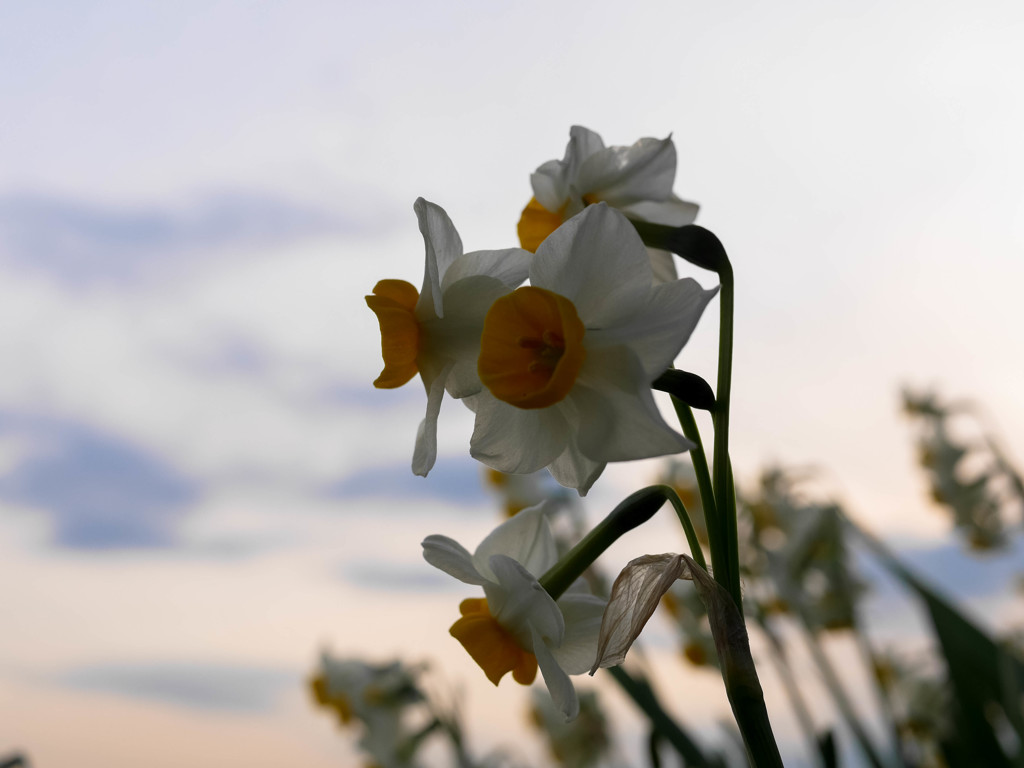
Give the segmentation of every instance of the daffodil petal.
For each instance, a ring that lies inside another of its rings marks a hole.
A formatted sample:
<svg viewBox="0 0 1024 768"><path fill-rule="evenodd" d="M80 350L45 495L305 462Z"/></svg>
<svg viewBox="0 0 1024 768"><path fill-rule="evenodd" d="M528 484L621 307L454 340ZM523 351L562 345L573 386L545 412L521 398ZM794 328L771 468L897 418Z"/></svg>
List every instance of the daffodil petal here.
<svg viewBox="0 0 1024 768"><path fill-rule="evenodd" d="M583 126L575 125L570 127L570 138L566 148L566 152L562 162L566 169L567 175L570 179L576 178L584 162L606 148L604 142L599 134Z"/></svg>
<svg viewBox="0 0 1024 768"><path fill-rule="evenodd" d="M658 249L648 248L648 255L651 261L651 265L653 277L655 284L675 281L678 277L678 273L676 269L675 256L671 252Z"/></svg>
<svg viewBox="0 0 1024 768"><path fill-rule="evenodd" d="M645 200L621 207L622 212L629 218L676 227L683 226L694 222L699 211L699 205L679 198L673 194L667 200Z"/></svg>
<svg viewBox="0 0 1024 768"><path fill-rule="evenodd" d="M568 675L559 665L548 646L535 628L533 632L533 650L546 685L556 706L563 714L568 722L574 719L579 715L579 701L574 687Z"/></svg>
<svg viewBox="0 0 1024 768"><path fill-rule="evenodd" d="M336 659L326 654L321 654L321 660L325 677L326 691L329 696L336 696L343 695L351 698L354 705L359 705L363 704L361 696L357 695L372 680L372 672L367 665L357 661Z"/></svg>
<svg viewBox="0 0 1024 768"><path fill-rule="evenodd" d="M544 288L567 298L574 304L580 318L588 328L600 328L615 325L641 309L649 296L653 279L647 251L635 229L622 214L602 204L590 206L551 234L539 247L530 268L531 285Z"/></svg>
<svg viewBox="0 0 1024 768"><path fill-rule="evenodd" d="M419 425L416 438L412 463L412 470L416 475L426 477L436 460L436 444L437 422L445 389L446 380L455 363L449 362L436 377L433 377L428 386L428 398L426 415ZM423 376L426 385L427 376Z"/></svg>
<svg viewBox="0 0 1024 768"><path fill-rule="evenodd" d="M468 404L477 414L470 446L471 456L491 467L511 474L527 474L547 466L563 451L567 441L566 421L557 408L521 409L500 401L488 392L483 391Z"/></svg>
<svg viewBox="0 0 1024 768"><path fill-rule="evenodd" d="M417 316L421 319L431 316L443 317L441 284L446 272L454 260L463 254L463 246L459 235L447 214L441 207L420 197L414 202L414 209L424 241L426 251L424 281L417 305Z"/></svg>
<svg viewBox="0 0 1024 768"><path fill-rule="evenodd" d="M521 248L510 248L501 250L477 251L464 254L453 261L448 268L441 282L442 290L446 290L455 282L471 276L486 276L498 280L508 289L512 289L520 285L528 276L530 263L533 254ZM451 305L447 305L445 311L450 311Z"/></svg>
<svg viewBox="0 0 1024 768"><path fill-rule="evenodd" d="M718 292L718 287L706 291L694 280L688 278L654 285L646 305L626 321L614 327L588 332L588 349L621 344L627 345L639 357L648 383L669 368L691 335L707 305Z"/></svg>
<svg viewBox="0 0 1024 768"><path fill-rule="evenodd" d="M569 194L569 190L566 175L566 167L563 162L556 160L544 162L530 177L531 185L536 199L544 208L553 213L560 210Z"/></svg>
<svg viewBox="0 0 1024 768"><path fill-rule="evenodd" d="M570 441L563 452L549 465L548 469L557 482L565 487L576 489L580 496L585 496L606 466L606 462L597 462L583 455L573 441Z"/></svg>
<svg viewBox="0 0 1024 768"><path fill-rule="evenodd" d="M423 540L422 545L424 558L428 563L461 581L468 584L483 585L486 580L476 569L471 555L462 545L450 538L442 535L430 535Z"/></svg>
<svg viewBox="0 0 1024 768"><path fill-rule="evenodd" d="M619 208L629 219L645 221L677 227L692 223L696 219L699 209L697 204L682 200L673 194L667 201L643 201ZM668 251L648 248L648 254L651 260L652 269L656 283L673 281L677 279L676 256Z"/></svg>
<svg viewBox="0 0 1024 768"><path fill-rule="evenodd" d="M676 150L670 136L665 139L643 138L628 147L610 147L594 154L581 164L575 183L582 194L588 194L617 207L627 206L645 200L665 200L671 195L676 169Z"/></svg>
<svg viewBox="0 0 1024 768"><path fill-rule="evenodd" d="M578 444L583 454L594 461L622 461L673 454L693 448L693 443L673 431L665 422L657 408L639 360L634 353L622 346L593 349L578 382L570 396L579 412Z"/></svg>
<svg viewBox="0 0 1024 768"><path fill-rule="evenodd" d="M552 654L560 667L569 675L581 674L590 670L596 660L599 635L606 604L605 600L589 594L567 593L556 602L562 613L566 629L562 643L557 647L550 648Z"/></svg>
<svg viewBox="0 0 1024 768"><path fill-rule="evenodd" d="M550 500L523 510L494 529L477 547L473 556L474 567L481 573L491 577L489 562L494 554L503 554L523 565L533 576L540 576L558 560L557 548L546 515L556 504Z"/></svg>
<svg viewBox="0 0 1024 768"><path fill-rule="evenodd" d="M490 556L489 568L497 581L483 584L491 615L504 627L515 636L524 647L529 648L530 638L528 626L556 645L562 643L565 632L565 624L562 614L554 600L524 566L506 555L497 554Z"/></svg>
<svg viewBox="0 0 1024 768"><path fill-rule="evenodd" d="M431 354L443 354L454 361L454 365L446 381L446 388L453 397L461 399L475 394L483 388L477 370L477 361L479 356L481 331L484 317L496 299L508 293L509 289L499 280L491 276L474 275L461 278L444 291L445 316L443 320L434 320L423 323L426 333L425 348L421 353L421 360Z"/></svg>
<svg viewBox="0 0 1024 768"><path fill-rule="evenodd" d="M395 707L370 707L361 718L364 724L363 735L358 742L360 749L373 759L371 764L388 766L401 764L403 760L400 750L401 741L404 727L402 709Z"/></svg>

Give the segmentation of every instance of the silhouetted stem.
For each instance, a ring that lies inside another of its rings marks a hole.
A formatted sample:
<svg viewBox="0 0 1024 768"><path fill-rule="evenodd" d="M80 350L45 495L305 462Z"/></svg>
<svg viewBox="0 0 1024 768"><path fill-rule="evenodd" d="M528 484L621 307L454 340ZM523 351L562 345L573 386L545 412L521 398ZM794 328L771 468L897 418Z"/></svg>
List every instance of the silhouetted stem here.
<svg viewBox="0 0 1024 768"><path fill-rule="evenodd" d="M610 545L625 533L648 521L667 499L666 486L656 485L636 491L624 500L539 579L540 584L556 601Z"/></svg>

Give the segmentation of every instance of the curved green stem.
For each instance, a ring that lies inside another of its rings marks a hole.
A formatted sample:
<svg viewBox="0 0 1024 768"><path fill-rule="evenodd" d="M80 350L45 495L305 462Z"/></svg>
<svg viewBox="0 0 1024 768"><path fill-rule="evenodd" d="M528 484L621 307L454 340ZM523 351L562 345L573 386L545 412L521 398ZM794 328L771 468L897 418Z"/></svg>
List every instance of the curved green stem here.
<svg viewBox="0 0 1024 768"><path fill-rule="evenodd" d="M650 519L664 503L668 496L665 491L666 486L655 485L636 491L624 500L538 580L542 586L556 601L604 551L622 535Z"/></svg>
<svg viewBox="0 0 1024 768"><path fill-rule="evenodd" d="M714 534L709 530L715 579L726 589L738 606L742 606L735 516L736 512L729 462L728 442L733 346L733 325L735 290L733 269L721 241L710 231L693 224L675 228L641 221L632 221L633 225L647 246L671 251L690 263L717 273L720 281L720 326L718 376L713 415L715 430L712 467L716 525ZM707 498L702 487L702 497Z"/></svg>
<svg viewBox="0 0 1024 768"><path fill-rule="evenodd" d="M718 382L714 415L713 489L717 507L722 568L716 564L714 577L724 586L738 606L742 605L736 532L736 509L729 456L729 420L731 396L731 380L733 349L734 281L732 267L724 257L718 267L718 273L721 280Z"/></svg>
<svg viewBox="0 0 1024 768"><path fill-rule="evenodd" d="M706 571L707 567L701 545L688 513L681 499L675 489L667 485L656 486L662 488L668 501L672 504L684 530L692 558Z"/></svg>
<svg viewBox="0 0 1024 768"><path fill-rule="evenodd" d="M708 578L704 590L710 594L710 584L723 593L716 603L718 614L716 641L729 700L748 749L749 756L755 765L781 767L781 761L768 718L761 689L749 650L742 610L735 490L729 455L729 430L733 349L735 288L733 270L723 246L713 233L695 225L674 228L634 221L634 225L647 246L672 251L692 264L717 272L720 282L720 312L718 378L713 411L714 441L710 484L704 452L696 449L692 456L706 514L713 567L713 579ZM685 435L700 446L692 412L674 401Z"/></svg>
<svg viewBox="0 0 1024 768"><path fill-rule="evenodd" d="M672 403L684 435L696 446L688 452L693 466L710 539L714 536L717 540L717 518L716 507L710 471L702 439L692 409L687 404L673 397ZM712 551L716 546L712 545Z"/></svg>

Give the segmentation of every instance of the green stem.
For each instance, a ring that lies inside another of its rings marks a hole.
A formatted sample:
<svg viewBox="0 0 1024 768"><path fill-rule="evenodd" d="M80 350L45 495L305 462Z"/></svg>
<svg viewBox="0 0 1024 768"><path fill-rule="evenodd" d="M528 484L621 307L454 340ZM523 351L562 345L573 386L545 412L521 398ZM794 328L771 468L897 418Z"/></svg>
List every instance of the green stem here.
<svg viewBox="0 0 1024 768"><path fill-rule="evenodd" d="M660 733L656 728L652 727L648 740L648 752L651 768L662 768L662 764L659 751L659 748L662 741L662 737Z"/></svg>
<svg viewBox="0 0 1024 768"><path fill-rule="evenodd" d="M734 569L734 580L738 592L740 588L740 575L739 542L736 494L731 459L729 459L727 466L727 479L726 491L729 504L730 514L726 515L723 521L725 528L725 544L728 554L728 561ZM743 603L738 603L741 607Z"/></svg>
<svg viewBox="0 0 1024 768"><path fill-rule="evenodd" d="M733 350L734 282L732 269L727 259L723 259L718 271L721 283L718 382L714 415L713 480L713 490L717 505L720 547L723 551L720 556L724 568L715 567L714 577L724 586L738 606L742 606L738 554L738 543L736 539L736 509L734 493L731 488L732 483L729 456L729 420L731 396L731 377Z"/></svg>
<svg viewBox="0 0 1024 768"><path fill-rule="evenodd" d="M682 526L689 546L691 555L696 562L706 571L707 567L701 545L687 511L675 489L667 485L655 486L663 489L665 496L674 508Z"/></svg>
<svg viewBox="0 0 1024 768"><path fill-rule="evenodd" d="M724 587L705 572L696 567L691 567L691 576L705 606L721 667L721 673L731 707L744 741L751 764L756 768L782 768L783 764L773 734L756 668L750 651L748 635L742 614Z"/></svg>
<svg viewBox="0 0 1024 768"><path fill-rule="evenodd" d="M728 442L733 346L733 325L735 290L733 270L723 245L713 233L697 225L674 227L633 220L633 225L647 246L671 251L690 263L717 273L720 281L720 315L718 381L713 415L715 432L712 464L713 478L712 488L716 504L717 532L709 535L715 579L726 589L738 606L742 605L738 551L738 543L735 539L735 501L731 486Z"/></svg>
<svg viewBox="0 0 1024 768"><path fill-rule="evenodd" d="M708 489L706 461L702 451L693 460L706 510L714 578L707 581L722 590L720 625L716 640L728 697L751 759L756 766L782 766L747 640L742 610L735 493L729 455L729 423L733 350L735 287L733 270L722 244L713 233L694 225L674 228L634 221L634 225L647 246L672 251L690 263L717 272L720 282L720 314L718 376L713 413L714 439L711 483ZM691 413L676 405L685 434L688 422L696 434ZM702 461L704 479L698 465Z"/></svg>
<svg viewBox="0 0 1024 768"><path fill-rule="evenodd" d="M645 244L650 247L672 252L688 262L703 269L718 272L722 261L727 260L723 246L714 234L701 226L692 224L676 227L635 220L631 222Z"/></svg>
<svg viewBox="0 0 1024 768"><path fill-rule="evenodd" d="M733 713L747 749L750 764L755 768L784 768L767 713L762 691L759 685L753 686L726 680L726 691Z"/></svg>
<svg viewBox="0 0 1024 768"><path fill-rule="evenodd" d="M673 397L672 403L684 435L696 446L688 452L693 466L700 496L712 555L713 568L717 565L715 561L715 552L719 549L717 545L718 537L717 513L710 471L702 440L692 409L685 403Z"/></svg>
<svg viewBox="0 0 1024 768"><path fill-rule="evenodd" d="M768 641L767 646L798 722L816 762L824 768L824 760L820 750L817 733L811 716L788 661L783 644L769 624L767 618L762 612L758 611L755 621Z"/></svg>
<svg viewBox="0 0 1024 768"><path fill-rule="evenodd" d="M668 497L665 491L667 486L656 485L636 491L624 500L539 579L540 584L556 601L608 547L624 534L650 519L660 508Z"/></svg>

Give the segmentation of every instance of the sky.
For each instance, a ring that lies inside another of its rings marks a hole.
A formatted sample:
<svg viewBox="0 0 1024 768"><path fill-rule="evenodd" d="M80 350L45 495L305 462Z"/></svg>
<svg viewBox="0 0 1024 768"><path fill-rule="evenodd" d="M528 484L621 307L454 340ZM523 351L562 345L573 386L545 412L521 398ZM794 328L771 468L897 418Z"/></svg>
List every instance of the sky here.
<svg viewBox="0 0 1024 768"><path fill-rule="evenodd" d="M1015 94L1024 66L1024 8L1013 2L664 3L412 2L65 2L0 5L0 498L0 754L22 748L41 766L279 765L283 755L316 768L354 760L350 742L309 706L301 681L325 646L340 654L432 659L486 717L474 738L483 750L519 726L500 721L514 691L489 689L446 633L462 594L421 562L419 541L442 532L472 547L495 524L494 506L467 451L472 414L449 400L442 410L437 467L424 482L408 470L425 396L415 385L383 393L370 386L380 368L379 333L362 298L379 278L421 279L423 252L411 204L420 195L446 208L469 250L511 247L534 167L562 154L571 124L586 125L613 145L672 134L679 156L675 193L702 206L698 221L722 238L738 278L731 444L736 472L749 482L767 462L814 468L862 523L913 555L923 571L984 605L1000 587L950 551L947 520L928 503L899 401L900 386L930 387L981 403L1011 456L1024 460L1024 359L1018 354L1024 277L1024 106ZM595 516L656 475L655 463L612 466L587 499ZM710 310L679 359L678 365L714 380L717 321ZM613 567L677 535L656 522L609 555ZM722 705L714 678L684 683ZM1000 627L1020 616L1002 609L983 618ZM706 288L714 277L692 270Z"/></svg>

